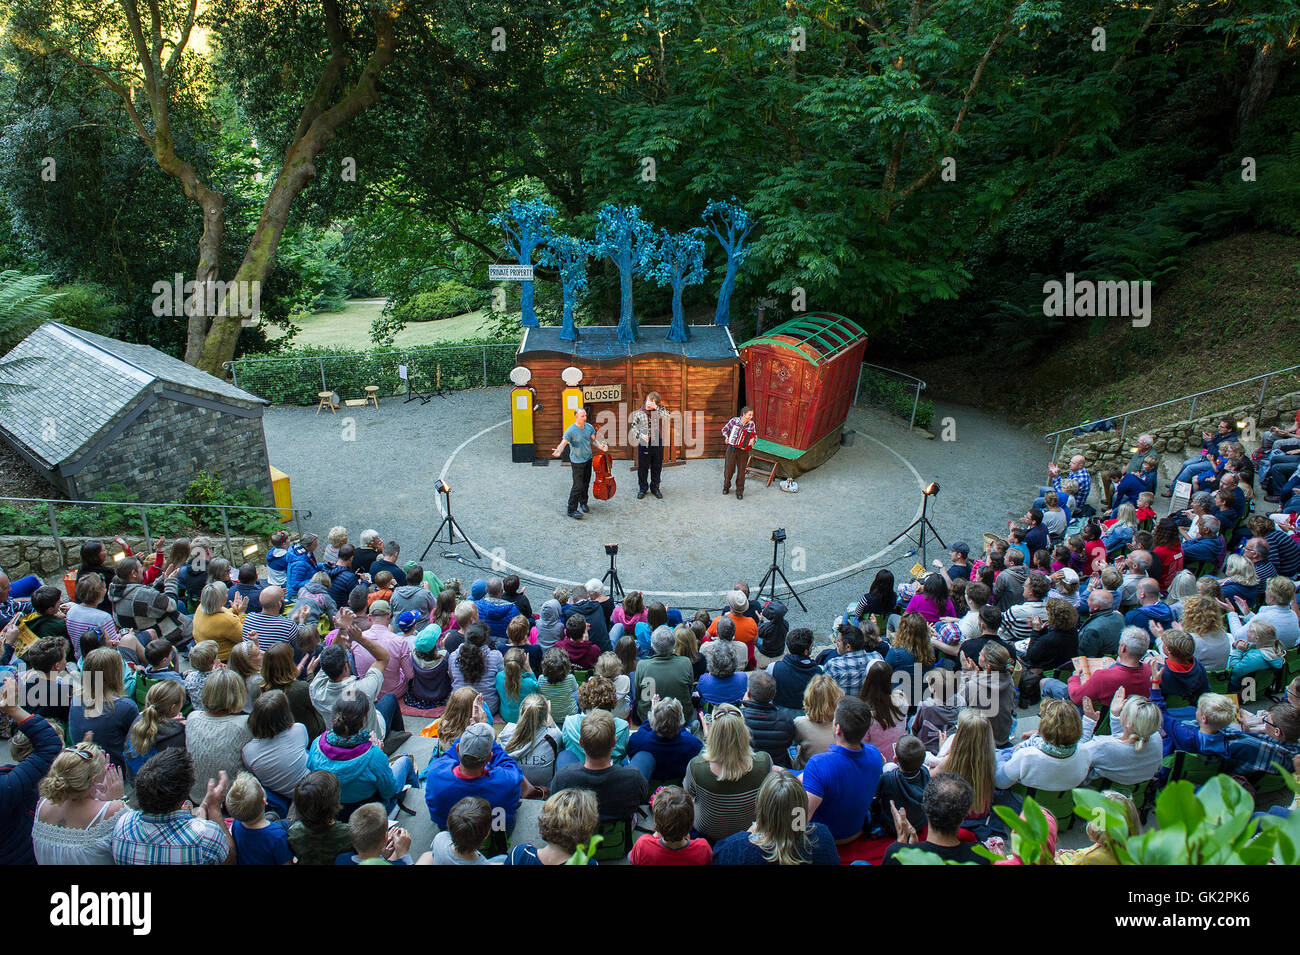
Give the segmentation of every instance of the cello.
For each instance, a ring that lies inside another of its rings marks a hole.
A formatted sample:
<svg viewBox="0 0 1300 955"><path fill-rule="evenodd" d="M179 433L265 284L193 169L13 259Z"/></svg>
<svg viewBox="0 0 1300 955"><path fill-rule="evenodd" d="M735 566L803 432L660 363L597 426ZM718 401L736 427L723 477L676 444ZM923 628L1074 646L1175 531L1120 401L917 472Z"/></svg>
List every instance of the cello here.
<svg viewBox="0 0 1300 955"><path fill-rule="evenodd" d="M592 494L597 500L606 501L612 498L616 491L616 482L611 473L610 458L608 452L597 452L592 456L593 479Z"/></svg>

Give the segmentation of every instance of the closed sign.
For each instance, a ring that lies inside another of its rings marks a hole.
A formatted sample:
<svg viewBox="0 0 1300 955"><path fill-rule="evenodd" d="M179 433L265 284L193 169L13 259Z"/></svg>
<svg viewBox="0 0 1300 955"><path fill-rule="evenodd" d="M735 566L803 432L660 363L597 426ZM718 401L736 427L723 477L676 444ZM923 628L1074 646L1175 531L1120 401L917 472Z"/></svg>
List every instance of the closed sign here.
<svg viewBox="0 0 1300 955"><path fill-rule="evenodd" d="M620 402L623 397L623 384L611 384L609 385L598 385L582 386L583 403Z"/></svg>

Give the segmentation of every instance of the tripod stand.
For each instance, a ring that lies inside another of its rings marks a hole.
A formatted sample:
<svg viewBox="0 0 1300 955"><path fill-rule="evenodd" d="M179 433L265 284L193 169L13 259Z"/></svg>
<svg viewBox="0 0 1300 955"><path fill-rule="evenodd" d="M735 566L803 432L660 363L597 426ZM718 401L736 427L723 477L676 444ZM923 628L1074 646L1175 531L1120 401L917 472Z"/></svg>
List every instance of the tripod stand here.
<svg viewBox="0 0 1300 955"><path fill-rule="evenodd" d="M922 510L921 515L896 536L888 542L892 545L915 529L919 530L915 541L918 545L922 565L927 567L927 528L933 537L942 546L946 547L941 537L929 520L927 514L928 503L931 495L923 494Z"/></svg>
<svg viewBox="0 0 1300 955"><path fill-rule="evenodd" d="M778 576L802 610L807 611L806 607L797 593L781 569L778 562L778 548L785 538L778 538L773 536L773 555L771 564L758 587L757 596L761 602L764 589L770 582L771 598L776 599L776 583Z"/></svg>
<svg viewBox="0 0 1300 955"><path fill-rule="evenodd" d="M616 567L616 551L609 553L610 561L610 566L602 578L602 583L606 584L609 592L612 596L621 599L626 595Z"/></svg>
<svg viewBox="0 0 1300 955"><path fill-rule="evenodd" d="M450 500L450 488L446 488L441 491L444 495L446 503L446 515L434 534L421 557L421 562L425 559L435 542L440 542L440 535L445 527L448 533L447 544L455 544L458 532L463 541L468 545L476 558L481 556L452 515Z"/></svg>

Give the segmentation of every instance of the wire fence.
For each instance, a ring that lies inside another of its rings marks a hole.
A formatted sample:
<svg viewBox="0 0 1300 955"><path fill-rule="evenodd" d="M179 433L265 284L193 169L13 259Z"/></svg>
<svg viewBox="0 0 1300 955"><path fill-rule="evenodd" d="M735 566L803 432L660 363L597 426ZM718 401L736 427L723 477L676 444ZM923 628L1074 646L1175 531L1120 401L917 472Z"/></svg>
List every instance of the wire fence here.
<svg viewBox="0 0 1300 955"><path fill-rule="evenodd" d="M859 376L853 404L866 404L883 409L902 418L909 418L909 427L918 427L928 430L933 422L934 412L933 403L927 399L922 399L921 393L927 386L925 382L911 375L868 363L863 363Z"/></svg>
<svg viewBox="0 0 1300 955"><path fill-rule="evenodd" d="M331 392L341 400L366 398L366 386L378 387L378 396L404 395L408 389L415 393L429 393L508 384L518 347L515 343L450 346L427 346L402 349L361 351L346 353L239 359L226 363L234 385L276 404L316 405L320 392Z"/></svg>

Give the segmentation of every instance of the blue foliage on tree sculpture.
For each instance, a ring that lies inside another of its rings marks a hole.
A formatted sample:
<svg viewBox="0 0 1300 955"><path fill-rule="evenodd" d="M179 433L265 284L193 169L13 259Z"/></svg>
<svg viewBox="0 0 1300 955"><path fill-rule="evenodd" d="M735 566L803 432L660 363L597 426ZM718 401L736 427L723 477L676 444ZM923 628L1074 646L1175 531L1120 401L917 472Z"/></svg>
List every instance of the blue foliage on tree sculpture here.
<svg viewBox="0 0 1300 955"><path fill-rule="evenodd" d="M679 233L672 233L660 229L654 247L643 264L646 275L661 286L669 284L672 288L672 321L667 340L686 343L688 336L682 305L682 296L685 286L701 283L705 276L703 261L705 229L695 228Z"/></svg>
<svg viewBox="0 0 1300 955"><path fill-rule="evenodd" d="M591 252L591 243L582 239L550 231L545 245L539 254L539 264L545 267L558 269L560 277L563 306L562 328L560 338L566 341L573 341L577 339L573 313L575 304L587 292L587 259Z"/></svg>
<svg viewBox="0 0 1300 955"><path fill-rule="evenodd" d="M719 241L727 255L726 272L719 292L714 321L714 325L728 325L730 301L738 271L748 256L749 250L746 241L756 222L733 195L729 201L710 200L701 216L710 232Z"/></svg>
<svg viewBox="0 0 1300 955"><path fill-rule="evenodd" d="M639 206L626 206L606 205L597 211L597 222L592 252L597 256L608 257L618 270L620 281L620 312L617 336L619 341L632 342L636 340L637 325L633 312L632 279L637 272L644 270L644 264L655 244L654 228L641 219Z"/></svg>
<svg viewBox="0 0 1300 955"><path fill-rule="evenodd" d="M502 229L506 235L505 246L521 265L532 265L532 254L537 247L544 244L551 231L547 223L556 213L555 209L541 200L525 200L513 199L505 210L490 217L490 223ZM534 289L532 281L524 281L521 290L522 327L538 327L539 323L534 312Z"/></svg>

